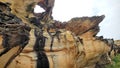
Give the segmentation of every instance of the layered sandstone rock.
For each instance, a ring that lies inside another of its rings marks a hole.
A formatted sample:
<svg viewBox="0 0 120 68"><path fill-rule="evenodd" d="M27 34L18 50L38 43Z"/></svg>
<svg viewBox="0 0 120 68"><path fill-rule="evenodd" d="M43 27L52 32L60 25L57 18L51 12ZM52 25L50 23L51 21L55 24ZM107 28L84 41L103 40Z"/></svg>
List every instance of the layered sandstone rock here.
<svg viewBox="0 0 120 68"><path fill-rule="evenodd" d="M79 39L72 32L64 30L59 36L60 38L60 43L56 37L53 44L53 52L50 51L50 41L51 41L50 37L47 32L43 34L48 38L46 41L46 45L45 49L47 56L49 60L50 66L50 68L83 68L87 67L90 68L94 68L97 62L101 61L101 57L106 54L110 51L110 48L106 42L96 38L96 37L93 36L99 31L94 29L96 28L92 29L86 32L81 35L79 35L80 39L82 39L82 42L79 42ZM10 65L9 68L22 68L26 67L31 68L35 68L37 58L34 51L33 52L33 48L32 48L34 44L33 40L30 40L30 43L33 42L33 44L29 46L29 45L25 48L23 52L17 57L16 58ZM102 64L105 64L110 63L110 59L109 56L105 57L109 59L107 59L102 60L105 62ZM35 40L34 36L31 37L34 37L30 39L33 39L34 38Z"/></svg>
<svg viewBox="0 0 120 68"><path fill-rule="evenodd" d="M101 56L107 53L110 49L110 48L107 44L102 41L98 40L96 40L93 38L92 37L90 41L90 39L85 39L83 42L84 45L80 44L82 45L76 46L72 44L71 43L71 46L69 42L65 43L68 45L63 44L65 45L61 44L61 45L59 44L56 45L57 46L57 45L61 46L61 49L60 47L55 48L57 49L54 52L46 51L47 56L49 60L50 66L50 68L55 68L53 67L58 68L83 68L85 67L94 68L96 63L100 61L101 61ZM35 54L32 49L33 48L28 47L26 48L25 48L23 52L12 62L9 68L22 68L26 67L31 68L35 68L35 66L37 58ZM102 60L105 62L102 64L105 64L109 62L110 62L109 57L105 57L109 59ZM55 46L52 48L54 49ZM62 46L64 47L62 49ZM49 46L48 48L50 48Z"/></svg>
<svg viewBox="0 0 120 68"><path fill-rule="evenodd" d="M98 66L96 65L104 65L110 63L111 60L110 59L107 53L110 51L110 47L108 43L102 38L98 38L96 35L99 31L99 23L104 19L104 15L100 16L87 17L75 18L74 18L69 21L65 23L61 23L52 19L49 15L51 14L51 11L46 14L40 22L44 25L45 25L43 29L44 31L43 35L46 37L47 37L45 44L45 48L44 49L46 54L49 61L50 68L94 68ZM30 38L29 42L20 55L17 56L11 63L8 67L9 68L36 68L37 60L38 56L37 58L35 51L34 52L33 47L35 44L35 39L36 39L34 35L34 29L32 29L30 33ZM38 3L36 2L44 3L43 0L20 0L17 2L15 2L19 0L10 0L12 1L10 2L7 0L0 0L1 1L7 2L11 4L12 13L14 14L21 19L25 23L29 23L27 24L32 25L31 28L36 28L36 26L31 24L29 20L31 17L35 17L32 12L27 12L26 10L27 6L32 4L31 8L33 9L34 5ZM5 63L7 62L10 56L16 53L17 47L14 48L4 55L2 56L0 56L0 68L4 68ZM59 39L55 35L52 48L52 52L50 49L51 41L52 40L51 37L47 31L48 25L52 25L55 24L55 28L50 28L49 32L50 31L52 33L56 33L56 30L60 30ZM46 6L52 6L53 8L53 3L50 2L54 2L54 0L49 1L50 4ZM2 40L0 40L0 43L2 43ZM47 9L46 7L43 8ZM35 2L34 4L32 3ZM0 38L2 39L1 36ZM47 23L47 27L46 25ZM24 11L21 11L22 10Z"/></svg>

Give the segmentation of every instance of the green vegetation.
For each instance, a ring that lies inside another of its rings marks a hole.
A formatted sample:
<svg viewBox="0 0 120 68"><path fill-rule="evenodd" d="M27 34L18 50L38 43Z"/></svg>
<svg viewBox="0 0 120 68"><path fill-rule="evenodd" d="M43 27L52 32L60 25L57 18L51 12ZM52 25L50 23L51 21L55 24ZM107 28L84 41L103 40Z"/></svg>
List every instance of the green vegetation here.
<svg viewBox="0 0 120 68"><path fill-rule="evenodd" d="M107 65L106 68L120 68L120 54L119 54L112 59L112 64Z"/></svg>

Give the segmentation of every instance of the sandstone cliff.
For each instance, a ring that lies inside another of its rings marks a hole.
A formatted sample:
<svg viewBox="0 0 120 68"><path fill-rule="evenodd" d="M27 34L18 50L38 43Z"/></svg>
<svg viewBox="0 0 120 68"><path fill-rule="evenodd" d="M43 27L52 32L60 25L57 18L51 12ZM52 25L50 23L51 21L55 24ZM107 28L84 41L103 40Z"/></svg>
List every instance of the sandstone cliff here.
<svg viewBox="0 0 120 68"><path fill-rule="evenodd" d="M49 8L50 7L53 7L53 4L54 0L47 0L49 1L48 4L47 4L43 1L48 1L46 0L11 0L10 2L7 0L0 0L2 2L7 3L5 2L12 4L10 5L11 9L11 13L15 15L19 18L22 19L23 22L28 24L32 29L30 33L30 38L29 42L21 53L12 61L8 67L9 68L36 68L36 66L38 58L33 48L35 44L36 38L34 35L35 29L33 28L40 28L40 26L32 24L36 22L30 20L40 17L40 22L43 26L42 29L44 32L43 31L43 36L45 36L47 38L45 44L44 51L47 56L49 63L49 67L52 68L94 68L99 66L103 66L110 63L111 61L111 59L108 53L111 49L111 45L107 42L105 41L108 40L101 37L97 37L96 35L99 31L99 23L104 19L104 15L101 16L85 17L74 18L67 22L63 23L53 20L51 16L52 11L52 8L49 10L51 11L47 11ZM14 47L8 52L0 57L0 68L4 68L4 67L6 63L9 59L9 57L16 53L16 52L18 49L18 47ZM29 11L29 12L27 11L29 4L32 11L33 9L36 4L42 4L44 9L46 10L45 14L43 13L35 15L33 12ZM2 50L2 36L1 34L0 40L1 48L1 52ZM55 33L60 32L58 35ZM53 35L54 37L54 38L50 36ZM20 2L15 2L18 1ZM42 20L41 18L42 16ZM52 47L51 45L52 43Z"/></svg>

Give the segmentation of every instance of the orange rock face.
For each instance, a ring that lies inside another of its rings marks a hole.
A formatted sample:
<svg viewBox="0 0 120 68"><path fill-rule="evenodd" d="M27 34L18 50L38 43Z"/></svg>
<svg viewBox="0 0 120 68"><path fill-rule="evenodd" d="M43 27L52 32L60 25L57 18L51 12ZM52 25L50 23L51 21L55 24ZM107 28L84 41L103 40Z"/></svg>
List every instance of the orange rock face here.
<svg viewBox="0 0 120 68"><path fill-rule="evenodd" d="M60 23L56 26L57 25L50 27L50 26L55 24L56 21L51 18L50 13L51 15L51 9L49 13L44 16L42 20L40 20L40 23L44 26L42 27L43 33L42 35L47 38L45 43L44 52L47 56L49 63L49 67L52 68L95 68L99 63L99 65L102 64L104 65L110 63L111 60L107 53L110 51L110 47L108 43L105 42L103 38L97 38L96 34L99 32L99 28L98 26L100 22L104 19L104 15L100 16L86 17L78 18L74 18L64 24ZM8 67L9 68L36 68L38 58L34 50L33 51L33 47L35 44L36 38L34 35L34 28L40 28L34 25L35 26L31 26L32 29L30 33L30 38L29 42L21 53L12 61ZM34 17L33 13L29 12L26 11L27 6L34 2L36 3L31 6L32 9L37 2L43 3L45 6L44 1L48 1L46 0L10 0L12 1L4 0L0 0L1 1L7 2L13 4L11 5L12 13L14 14L20 18L21 18L24 23L28 23L30 27L30 25L32 25L26 17L26 16L31 17L31 13ZM15 47L0 57L0 68L4 68L5 65L12 55L16 54L16 52L19 48L20 47ZM55 35L57 32L57 30L60 31L59 35L54 37L53 45L52 48L52 52L51 49L51 43L52 39L51 34ZM54 0L49 0L47 7L52 6L53 8L53 4ZM0 48L1 52L3 50L2 45L2 36L0 36L0 44L1 44ZM45 9L48 9L45 7L44 5ZM50 31L51 35L49 34ZM59 27L58 29L58 25ZM49 28L49 32L48 31ZM16 2L17 1L19 2ZM24 11L21 11L22 10Z"/></svg>
<svg viewBox="0 0 120 68"><path fill-rule="evenodd" d="M83 68L85 67L94 68L96 63L100 61L101 60L101 56L107 53L110 49L110 47L105 42L100 40L96 40L94 37L84 38L83 39L83 44L74 42L75 41L76 41L73 36L72 36L70 32L66 32L62 34L60 38L61 38L61 42L58 42L57 39L54 43L53 50L53 52L50 52L50 46L48 45L50 41L49 37L46 43L47 43L47 44L45 48L47 56L49 60L50 66L50 68L55 68L53 67L58 68ZM31 46L30 47L26 47L22 53L18 56L16 58L10 65L8 68L24 68L26 67L31 68L35 68L36 66L36 62L37 58L36 55ZM110 58L108 56L107 58L109 59L103 60L105 64L108 62L110 62ZM67 36L66 41L64 37L62 36L67 35L68 37Z"/></svg>

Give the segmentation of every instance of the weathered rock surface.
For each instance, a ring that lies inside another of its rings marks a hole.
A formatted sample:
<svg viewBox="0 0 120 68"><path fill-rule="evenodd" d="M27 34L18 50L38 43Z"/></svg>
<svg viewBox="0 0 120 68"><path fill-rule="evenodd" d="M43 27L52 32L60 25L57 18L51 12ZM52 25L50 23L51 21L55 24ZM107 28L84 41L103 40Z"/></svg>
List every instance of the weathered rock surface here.
<svg viewBox="0 0 120 68"><path fill-rule="evenodd" d="M99 31L94 31L94 28L92 31L92 29L79 36L82 40L82 43L80 42L79 41L75 35L69 31L64 31L59 35L60 39L60 43L56 37L55 40L53 44L53 52L50 52L50 40L51 42L50 36L46 33L43 34L48 38L46 41L46 45L45 49L47 56L49 60L50 66L50 68L55 68L53 67L58 68L83 68L87 67L90 68L94 68L97 62L101 61L101 56L109 52L110 50L110 48L107 43L99 39L95 39L97 38L92 36L98 32ZM29 45L25 48L23 52L17 57L16 58L10 65L9 68L24 68L26 67L31 68L35 68L35 66L37 58L33 50L34 41L32 40L30 40L29 44L30 42L30 45L32 41L32 45L29 46ZM110 63L110 59L109 57L105 57L108 58L103 60L104 61L103 65L104 64ZM34 36L30 36L32 37L31 39L34 39Z"/></svg>
<svg viewBox="0 0 120 68"><path fill-rule="evenodd" d="M99 23L104 19L104 15L100 16L87 17L75 18L72 19L64 24L60 23L55 24L56 27L50 29L49 31L52 33L56 33L57 28L60 32L59 36L59 40L58 37L54 37L53 45L52 48L52 52L50 49L51 41L51 37L47 31L48 26L46 26L46 24L49 25L53 24L58 21L56 21L51 19L51 11L46 14L41 21L42 24L45 25L44 28L43 27L44 33L42 34L46 37L47 37L45 44L45 48L44 49L48 59L49 60L50 68L94 68L98 66L96 65L104 65L110 63L111 61L110 57L108 56L108 52L109 52L111 47L109 45L104 39L105 38L99 38L95 35L99 32ZM11 63L8 67L9 68L36 68L36 64L37 58L36 54L33 49L33 47L35 43L34 29L32 29L30 33L30 38L29 42L20 55L17 56ZM27 12L26 10L28 5L32 5L31 10L35 7L33 6L39 2L43 4L44 0L9 0L11 1L5 0L0 0L2 2L6 2L11 3L11 5L12 13L14 14L21 19L22 19L23 22L28 24L31 25L32 28L36 28L36 26L31 24L30 23L29 19L32 17L35 17L32 12ZM7 61L12 54L16 53L17 47L14 48L4 55L2 56L0 56L0 68L4 68L4 66ZM53 8L53 2L50 2L55 0L53 0L49 0L49 5L46 6L52 6ZM0 43L2 46L2 39L0 36ZM44 6L45 10L46 9L49 8ZM3 47L1 46L0 46L1 49ZM34 4L32 3L35 2Z"/></svg>

